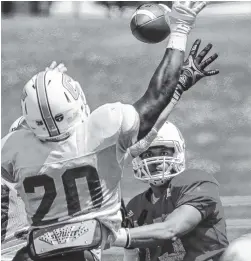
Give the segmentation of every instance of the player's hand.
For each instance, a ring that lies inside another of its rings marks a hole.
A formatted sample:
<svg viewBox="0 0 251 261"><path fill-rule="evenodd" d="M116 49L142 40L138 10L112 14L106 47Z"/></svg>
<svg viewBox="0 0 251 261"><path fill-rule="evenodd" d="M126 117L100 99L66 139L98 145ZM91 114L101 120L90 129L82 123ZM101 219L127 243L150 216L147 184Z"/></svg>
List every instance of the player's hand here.
<svg viewBox="0 0 251 261"><path fill-rule="evenodd" d="M203 60L208 53L211 49L213 45L209 43L197 56L197 54L201 41L200 39L197 39L194 43L192 47L189 55L187 59L184 63L181 76L180 75L178 86L181 87L182 91L186 91L198 81L203 78L207 76L211 76L215 75L219 73L219 70L211 70L207 71L205 70L207 66L209 66L212 62L216 60L218 56L216 53L211 56L205 60L203 62Z"/></svg>
<svg viewBox="0 0 251 261"><path fill-rule="evenodd" d="M45 71L50 71L48 70L57 71L63 73L64 73L68 70L67 69L63 63L61 63L57 65L57 62L55 61L53 61L49 67L46 67Z"/></svg>
<svg viewBox="0 0 251 261"><path fill-rule="evenodd" d="M14 234L14 237L18 239L27 240L29 232L29 228L24 228L24 229L16 231Z"/></svg>
<svg viewBox="0 0 251 261"><path fill-rule="evenodd" d="M172 7L172 11L169 15L171 19L171 24L172 32L180 33L184 34L188 34L195 24L196 17L207 4L207 2L205 1L175 1Z"/></svg>

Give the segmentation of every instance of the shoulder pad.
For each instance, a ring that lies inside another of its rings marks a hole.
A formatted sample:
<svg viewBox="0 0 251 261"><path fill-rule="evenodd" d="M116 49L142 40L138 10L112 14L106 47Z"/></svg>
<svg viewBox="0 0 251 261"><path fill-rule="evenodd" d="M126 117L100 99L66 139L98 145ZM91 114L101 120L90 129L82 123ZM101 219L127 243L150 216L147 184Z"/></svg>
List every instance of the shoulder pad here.
<svg viewBox="0 0 251 261"><path fill-rule="evenodd" d="M103 138L110 137L117 133L120 130L122 122L122 117L121 106L122 104L118 102L119 103L112 103L103 105L94 110L89 117L88 121L89 129L90 127L92 131L98 131L102 133Z"/></svg>
<svg viewBox="0 0 251 261"><path fill-rule="evenodd" d="M186 170L179 175L175 176L171 181L171 186L179 187L188 185L199 182L210 182L219 185L219 184L213 175L201 170L190 169L191 170L187 169L189 170Z"/></svg>

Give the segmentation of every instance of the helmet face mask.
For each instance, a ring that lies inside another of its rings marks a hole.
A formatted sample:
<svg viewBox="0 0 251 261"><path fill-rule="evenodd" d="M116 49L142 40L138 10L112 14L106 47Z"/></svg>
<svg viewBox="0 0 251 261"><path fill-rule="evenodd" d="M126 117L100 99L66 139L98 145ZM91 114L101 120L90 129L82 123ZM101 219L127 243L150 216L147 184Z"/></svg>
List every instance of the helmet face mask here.
<svg viewBox="0 0 251 261"><path fill-rule="evenodd" d="M50 71L45 72L41 72L34 76L24 87L21 102L23 115L31 130L40 140L49 141L59 141L69 137L72 132L74 126L79 123L84 121L90 115L90 109L86 102L85 96L79 83L75 81L70 77L60 72Z"/></svg>
<svg viewBox="0 0 251 261"><path fill-rule="evenodd" d="M146 182L155 186L161 186L177 175L181 174L185 169L185 147L183 138L177 128L173 124L169 123L165 123L165 124L159 132L156 139L153 142L147 151L143 153L132 161L134 173L134 177L139 180Z"/></svg>

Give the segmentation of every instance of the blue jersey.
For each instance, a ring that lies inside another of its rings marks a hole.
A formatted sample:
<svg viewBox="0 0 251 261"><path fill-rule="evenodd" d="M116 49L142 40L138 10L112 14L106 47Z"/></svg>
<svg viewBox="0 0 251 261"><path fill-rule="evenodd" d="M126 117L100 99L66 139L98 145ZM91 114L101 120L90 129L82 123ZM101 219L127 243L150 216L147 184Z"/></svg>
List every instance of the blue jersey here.
<svg viewBox="0 0 251 261"><path fill-rule="evenodd" d="M172 211L180 206L187 204L193 206L201 213L202 221L190 232L174 242L170 240L165 241L161 246L144 249L140 249L140 261L154 260L159 261L164 260L169 261L202 261L207 260L208 255L213 255L212 261L218 261L220 255L228 245L226 233L226 226L223 208L219 195L219 186L216 180L209 174L196 170L187 170L172 179L166 191L158 201L154 205L151 200L152 192L151 188L133 198L127 205L127 210L131 220L135 226L141 226L145 224L151 224L157 222L163 222Z"/></svg>

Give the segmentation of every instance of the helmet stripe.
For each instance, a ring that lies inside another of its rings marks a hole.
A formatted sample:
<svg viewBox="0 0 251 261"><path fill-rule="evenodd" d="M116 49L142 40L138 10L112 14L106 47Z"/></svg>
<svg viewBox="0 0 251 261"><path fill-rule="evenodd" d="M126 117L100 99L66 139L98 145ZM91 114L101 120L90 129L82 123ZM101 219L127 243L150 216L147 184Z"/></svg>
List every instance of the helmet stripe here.
<svg viewBox="0 0 251 261"><path fill-rule="evenodd" d="M44 123L50 136L51 137L56 136L60 134L59 130L56 124L54 119L49 105L47 93L45 80L46 72L40 72L37 77L36 82L36 87L38 103L41 115Z"/></svg>

